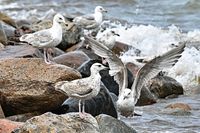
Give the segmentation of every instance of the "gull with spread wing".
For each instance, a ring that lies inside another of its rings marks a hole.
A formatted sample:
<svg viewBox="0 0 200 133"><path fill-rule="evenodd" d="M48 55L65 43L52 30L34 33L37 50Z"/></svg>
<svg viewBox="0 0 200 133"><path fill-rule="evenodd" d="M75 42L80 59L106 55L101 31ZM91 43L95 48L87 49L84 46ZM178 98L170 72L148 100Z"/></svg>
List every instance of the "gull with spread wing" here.
<svg viewBox="0 0 200 133"><path fill-rule="evenodd" d="M85 40L90 42L90 46L94 51L96 54L106 59L108 62L110 69L109 74L114 77L115 81L119 84L119 94L117 103L117 107L119 111L122 115L128 116L133 115L134 111L135 104L136 104L140 96L141 90L143 86L144 85L152 78L156 76L160 71L166 68L169 68L175 65L178 60L181 56L181 54L184 50L185 46L185 43L181 44L180 46L173 49L167 52L161 56L156 57L150 61L141 68L139 70L136 75L134 82L130 90L126 87L128 86L127 79L127 70L123 62L108 48L104 45L100 43L92 38L88 36L85 36Z"/></svg>
<svg viewBox="0 0 200 133"><path fill-rule="evenodd" d="M20 41L26 42L30 44L35 47L43 48L44 50L44 59L47 64L50 64L51 62L49 58L49 56L47 50L48 48L57 46L62 40L62 28L60 24L62 23L66 24L65 22L65 18L60 14L56 14L53 19L53 24L51 28L42 30L29 34L25 34L20 37Z"/></svg>

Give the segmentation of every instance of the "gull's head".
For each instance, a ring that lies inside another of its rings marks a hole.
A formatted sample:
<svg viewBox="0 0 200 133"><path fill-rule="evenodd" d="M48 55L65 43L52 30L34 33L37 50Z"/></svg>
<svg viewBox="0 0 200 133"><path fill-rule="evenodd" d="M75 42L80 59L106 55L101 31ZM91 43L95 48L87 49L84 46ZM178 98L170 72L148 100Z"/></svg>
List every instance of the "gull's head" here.
<svg viewBox="0 0 200 133"><path fill-rule="evenodd" d="M94 72L96 73L102 70L105 70L109 68L107 67L106 67L103 65L99 63L94 63L91 67L90 69L91 73Z"/></svg>
<svg viewBox="0 0 200 133"><path fill-rule="evenodd" d="M111 29L110 34L113 36L121 36L119 34L112 30Z"/></svg>
<svg viewBox="0 0 200 133"><path fill-rule="evenodd" d="M101 6L97 6L95 9L95 13L100 12L100 13L107 12L107 10L106 10Z"/></svg>
<svg viewBox="0 0 200 133"><path fill-rule="evenodd" d="M54 21L58 22L59 23L66 23L65 20L64 16L63 16L60 14L56 14L54 17Z"/></svg>
<svg viewBox="0 0 200 133"><path fill-rule="evenodd" d="M125 89L124 89L122 93L119 97L117 103L117 108L121 115L126 116L126 117L133 116L134 114L134 106L135 108L134 101L135 101L133 97L132 98L131 90L127 88Z"/></svg>

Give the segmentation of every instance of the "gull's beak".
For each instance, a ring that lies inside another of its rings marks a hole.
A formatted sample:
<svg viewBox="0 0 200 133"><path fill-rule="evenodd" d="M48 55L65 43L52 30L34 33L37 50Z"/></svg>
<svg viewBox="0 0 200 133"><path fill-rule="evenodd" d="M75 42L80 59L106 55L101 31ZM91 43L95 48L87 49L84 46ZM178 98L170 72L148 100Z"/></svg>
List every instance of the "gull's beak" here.
<svg viewBox="0 0 200 133"><path fill-rule="evenodd" d="M120 35L116 33L113 35L119 36L120 36Z"/></svg>
<svg viewBox="0 0 200 133"><path fill-rule="evenodd" d="M105 65L102 70L109 70L109 67L105 67Z"/></svg>
<svg viewBox="0 0 200 133"><path fill-rule="evenodd" d="M107 13L108 11L104 9L103 8L103 12Z"/></svg>

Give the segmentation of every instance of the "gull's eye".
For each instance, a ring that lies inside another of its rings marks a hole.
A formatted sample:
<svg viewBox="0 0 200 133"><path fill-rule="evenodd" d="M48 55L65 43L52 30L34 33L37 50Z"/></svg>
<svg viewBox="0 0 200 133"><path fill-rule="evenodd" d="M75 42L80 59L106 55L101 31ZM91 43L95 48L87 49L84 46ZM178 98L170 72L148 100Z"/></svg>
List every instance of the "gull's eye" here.
<svg viewBox="0 0 200 133"><path fill-rule="evenodd" d="M98 65L98 67L101 67L101 65Z"/></svg>
<svg viewBox="0 0 200 133"><path fill-rule="evenodd" d="M111 33L115 34L114 30L113 32L112 30Z"/></svg>
<svg viewBox="0 0 200 133"><path fill-rule="evenodd" d="M59 17L59 20L61 20L63 19Z"/></svg>

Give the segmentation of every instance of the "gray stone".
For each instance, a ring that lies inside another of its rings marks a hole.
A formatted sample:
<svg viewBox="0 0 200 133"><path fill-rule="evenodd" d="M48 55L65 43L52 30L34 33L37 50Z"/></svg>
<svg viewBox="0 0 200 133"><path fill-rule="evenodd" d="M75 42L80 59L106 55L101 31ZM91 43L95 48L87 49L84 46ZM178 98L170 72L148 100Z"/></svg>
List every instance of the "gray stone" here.
<svg viewBox="0 0 200 133"><path fill-rule="evenodd" d="M124 122L110 116L104 114L100 114L100 115L96 117L96 119L98 123L100 131L100 133L136 133L136 132L133 128L129 126L125 123Z"/></svg>
<svg viewBox="0 0 200 133"><path fill-rule="evenodd" d="M63 115L59 115L53 114L48 112L42 115L34 117L26 121L25 124L14 131L12 132L15 133L25 133L23 132L30 133L100 133L98 124L95 118L88 114L84 119L82 119L79 117L79 113L68 113Z"/></svg>

